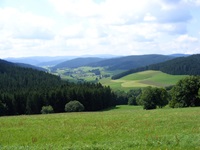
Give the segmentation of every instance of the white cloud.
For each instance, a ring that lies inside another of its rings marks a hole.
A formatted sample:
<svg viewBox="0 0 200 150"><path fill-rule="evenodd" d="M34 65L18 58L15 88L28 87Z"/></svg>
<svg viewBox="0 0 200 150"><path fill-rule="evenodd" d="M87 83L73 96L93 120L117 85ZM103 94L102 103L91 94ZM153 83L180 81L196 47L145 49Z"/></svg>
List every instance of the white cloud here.
<svg viewBox="0 0 200 150"><path fill-rule="evenodd" d="M177 42L190 43L197 42L200 40L198 38L190 36L186 34L184 35L180 35L176 40Z"/></svg>
<svg viewBox="0 0 200 150"><path fill-rule="evenodd" d="M158 31L164 32L172 35L176 35L179 34L177 35L186 34L187 32L187 27L185 23L175 23L171 24L173 23L169 24L171 23L165 23L167 24L163 24L159 25L159 27Z"/></svg>
<svg viewBox="0 0 200 150"><path fill-rule="evenodd" d="M142 0L138 1L134 0L104 0L100 1L90 0L48 0L53 8L51 15L43 16L31 10L23 12L18 8L0 8L0 54L6 56L6 51L11 55L21 56L26 55L71 55L75 54L79 55L89 53L89 54L106 53L124 55L132 54L155 53L162 53L164 54L172 52L188 52L188 47L191 47L191 51L200 46L198 39L199 37L199 30L195 32L198 27L193 28L191 25L196 25L199 19L195 18L196 11L200 13L199 8L200 0L151 0L153 1ZM44 11L51 8L47 7ZM195 29L192 34L190 31ZM193 12L193 8L197 9Z"/></svg>
<svg viewBox="0 0 200 150"><path fill-rule="evenodd" d="M125 0L121 1L111 0L107 0L99 4L95 3L95 1L91 0L50 0L50 1L58 12L68 17L76 17L78 18L83 17L81 18L86 17L85 19L89 19L93 18L97 19L99 23L106 24L118 24L125 23L130 16L133 19L137 19L139 13L143 13L141 12L148 6L149 2L145 0L136 1L132 0Z"/></svg>
<svg viewBox="0 0 200 150"><path fill-rule="evenodd" d="M4 9L0 9L0 17L1 31L3 34L2 36L8 37L13 36L16 38L27 38L29 39L34 38L32 39L41 38L43 39L48 38L46 39L52 38L53 34L53 33L50 32L50 30L54 24L54 21L51 19L45 17L39 16L34 15L30 13L23 13L13 8L6 8Z"/></svg>
<svg viewBox="0 0 200 150"><path fill-rule="evenodd" d="M200 6L200 0L184 0L182 1L190 5L196 5Z"/></svg>
<svg viewBox="0 0 200 150"><path fill-rule="evenodd" d="M62 37L69 38L79 38L83 37L83 31L84 29L82 25L80 24L74 24L76 25L71 25L67 26L62 29L61 28L60 34Z"/></svg>
<svg viewBox="0 0 200 150"><path fill-rule="evenodd" d="M144 17L144 21L156 21L157 19L157 18L149 13L147 13Z"/></svg>

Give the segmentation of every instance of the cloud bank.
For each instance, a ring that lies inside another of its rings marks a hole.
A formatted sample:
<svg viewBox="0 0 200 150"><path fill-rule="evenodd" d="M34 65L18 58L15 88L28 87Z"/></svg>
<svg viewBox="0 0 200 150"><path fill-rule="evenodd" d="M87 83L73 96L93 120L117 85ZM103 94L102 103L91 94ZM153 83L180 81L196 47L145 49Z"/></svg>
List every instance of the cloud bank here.
<svg viewBox="0 0 200 150"><path fill-rule="evenodd" d="M132 55L157 53L161 54L182 53L199 53L200 41L199 42L200 30L198 27L200 24L200 20L198 16L200 12L200 0L151 0L153 1L142 0L138 1L134 0L50 0L43 0L42 6L40 1L29 0L35 4L31 7L29 4L19 0L18 4L14 5L11 0L4 1L4 5L0 3L0 58L9 57L36 56L40 55L44 56L71 55L98 54ZM42 7L42 12L36 7L38 6Z"/></svg>

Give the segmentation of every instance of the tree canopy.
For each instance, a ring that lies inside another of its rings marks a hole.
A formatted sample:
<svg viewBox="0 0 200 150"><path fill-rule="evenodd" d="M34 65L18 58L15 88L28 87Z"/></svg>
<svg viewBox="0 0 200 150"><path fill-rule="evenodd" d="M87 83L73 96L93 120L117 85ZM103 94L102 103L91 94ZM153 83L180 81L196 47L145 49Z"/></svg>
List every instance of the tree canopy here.
<svg viewBox="0 0 200 150"><path fill-rule="evenodd" d="M166 90L162 88L146 87L148 88L143 89L140 97L140 102L143 106L143 108L148 110L149 109L155 109L157 106L162 108L163 106L167 105L168 101L168 95Z"/></svg>
<svg viewBox="0 0 200 150"><path fill-rule="evenodd" d="M186 78L179 81L172 89L171 94L172 98L169 104L170 104L170 106L174 108L175 107L183 107L196 106L200 106L200 77L198 76L189 76L191 77L186 77Z"/></svg>

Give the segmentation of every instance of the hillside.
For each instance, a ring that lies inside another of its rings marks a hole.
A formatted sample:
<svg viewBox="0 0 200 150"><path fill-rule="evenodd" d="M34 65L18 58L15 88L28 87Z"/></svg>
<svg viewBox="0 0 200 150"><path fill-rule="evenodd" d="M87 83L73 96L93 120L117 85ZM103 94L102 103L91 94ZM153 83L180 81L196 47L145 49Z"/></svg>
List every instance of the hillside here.
<svg viewBox="0 0 200 150"><path fill-rule="evenodd" d="M48 70L43 68L32 65L21 63L15 63L16 65L24 68L29 68L41 71L48 71Z"/></svg>
<svg viewBox="0 0 200 150"><path fill-rule="evenodd" d="M174 75L200 75L200 54L195 54L197 55L193 55L185 57L180 57L160 63L150 65L143 67L141 67L134 69L129 70L113 76L112 79L118 79L130 74L142 71L149 70L158 70L163 72L166 73Z"/></svg>
<svg viewBox="0 0 200 150"><path fill-rule="evenodd" d="M169 86L174 85L181 79L187 77L184 75L172 75L164 73L160 71L147 70L149 71L144 71L131 74L128 75L116 80L108 80L104 82L105 81L100 82L104 85L108 85L113 89L122 89L137 88L145 87L149 86L158 87L165 87Z"/></svg>
<svg viewBox="0 0 200 150"><path fill-rule="evenodd" d="M153 64L166 61L174 58L173 56L159 55L155 54L153 55L139 55L127 56L116 58L109 59L100 61L95 63L89 64L89 66L96 67L108 67L109 70L127 70L140 67L145 66L152 64Z"/></svg>
<svg viewBox="0 0 200 150"><path fill-rule="evenodd" d="M48 71L46 69L32 65L23 63L14 63L4 60L2 60L0 59L1 68L2 67L5 69L6 69L6 67L4 68L3 66L7 66L8 67L12 66L16 66L24 68L28 68L41 71Z"/></svg>
<svg viewBox="0 0 200 150"><path fill-rule="evenodd" d="M152 70L159 70L166 73L176 75L200 75L200 54L195 54L197 55L193 55L186 57L175 58L175 59L167 61L162 63L151 65L147 68L149 69Z"/></svg>
<svg viewBox="0 0 200 150"><path fill-rule="evenodd" d="M59 69L62 68L75 68L83 66L87 66L89 64L95 63L99 61L104 60L103 58L92 57L88 57L86 58L77 58L70 60L65 61L56 65L57 66L52 67L53 70L55 70L59 68Z"/></svg>
<svg viewBox="0 0 200 150"><path fill-rule="evenodd" d="M0 86L1 84L0 90L6 90L10 91L15 90L22 88L36 88L44 86L54 86L60 84L61 82L59 78L59 77L43 72L45 71L40 71L35 69L29 68L27 67L31 67L28 65L11 63L3 60L0 60Z"/></svg>

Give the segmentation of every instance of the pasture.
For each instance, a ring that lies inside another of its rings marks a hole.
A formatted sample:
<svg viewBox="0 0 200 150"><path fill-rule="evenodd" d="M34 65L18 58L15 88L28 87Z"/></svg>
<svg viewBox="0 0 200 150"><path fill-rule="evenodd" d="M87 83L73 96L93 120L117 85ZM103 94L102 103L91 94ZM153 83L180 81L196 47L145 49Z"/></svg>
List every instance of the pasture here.
<svg viewBox="0 0 200 150"><path fill-rule="evenodd" d="M28 116L24 115L20 116L0 117L0 149L3 150L36 150L53 149L80 150L119 150L121 149L126 150L139 149L137 150L146 149L175 149L179 150L188 149L200 149L200 113L199 108L182 108L176 109L166 108L147 111L142 109L140 106L117 106L116 108L109 110L94 112L71 113L67 113L43 115L32 115Z"/></svg>
<svg viewBox="0 0 200 150"><path fill-rule="evenodd" d="M104 85L109 85L112 89L116 90L119 89L128 90L132 88L141 88L149 86L156 87L165 87L169 86L174 85L181 79L186 77L186 75L172 75L164 73L160 71L147 70L149 71L145 71L131 74L116 80L107 79L101 80L99 81Z"/></svg>
<svg viewBox="0 0 200 150"><path fill-rule="evenodd" d="M111 72L113 71L107 71L106 68L100 67L90 67L84 66L86 67L71 68L67 68L57 69L55 73L51 72L56 75L59 75L62 79L67 80L73 82L81 81L82 82L98 82L99 79L105 78L109 77L113 75L113 73L117 73L121 71L117 71Z"/></svg>

